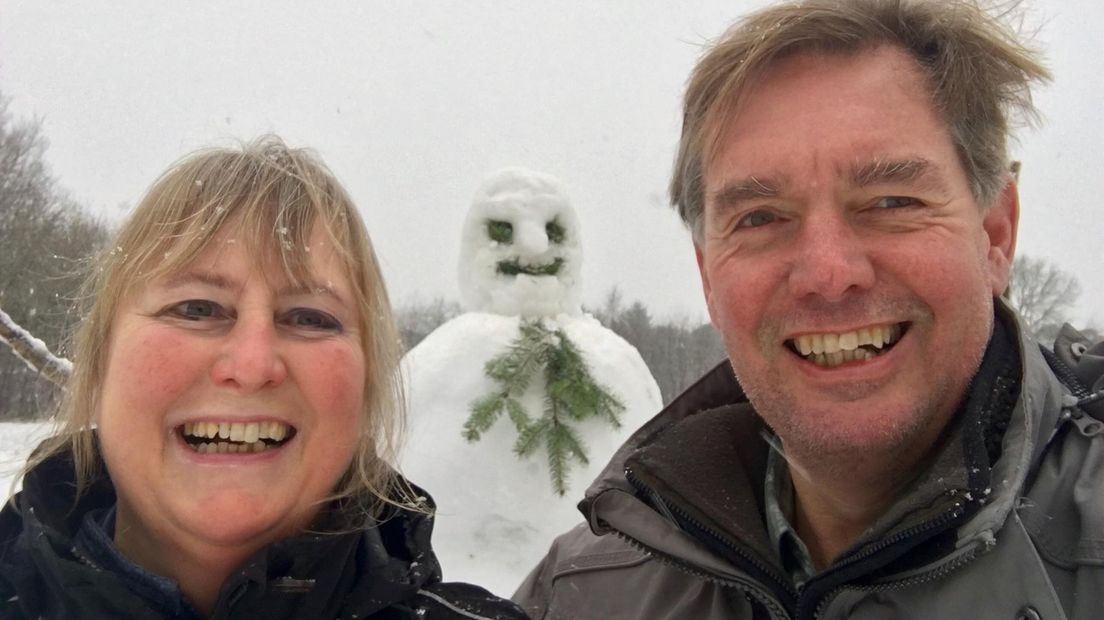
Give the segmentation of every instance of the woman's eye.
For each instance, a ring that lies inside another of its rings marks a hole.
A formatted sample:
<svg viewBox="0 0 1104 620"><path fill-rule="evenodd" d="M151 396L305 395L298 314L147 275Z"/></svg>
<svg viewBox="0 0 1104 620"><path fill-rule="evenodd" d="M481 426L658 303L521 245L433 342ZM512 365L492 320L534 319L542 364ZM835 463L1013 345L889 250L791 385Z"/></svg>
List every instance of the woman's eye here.
<svg viewBox="0 0 1104 620"><path fill-rule="evenodd" d="M293 327L311 330L341 332L342 326L340 322L332 316L327 313L317 310L302 308L291 310L286 316L286 323Z"/></svg>
<svg viewBox="0 0 1104 620"><path fill-rule="evenodd" d="M764 210L756 210L746 215L739 220L736 225L737 228L754 228L763 226L777 221L777 216L772 212Z"/></svg>
<svg viewBox="0 0 1104 620"><path fill-rule="evenodd" d="M916 205L919 202L914 198L902 196L887 196L879 199L876 207L889 209L907 207Z"/></svg>
<svg viewBox="0 0 1104 620"><path fill-rule="evenodd" d="M193 321L198 321L208 319L223 318L226 314L222 307L212 301L206 300L187 300L174 305L168 309L168 313L183 319Z"/></svg>

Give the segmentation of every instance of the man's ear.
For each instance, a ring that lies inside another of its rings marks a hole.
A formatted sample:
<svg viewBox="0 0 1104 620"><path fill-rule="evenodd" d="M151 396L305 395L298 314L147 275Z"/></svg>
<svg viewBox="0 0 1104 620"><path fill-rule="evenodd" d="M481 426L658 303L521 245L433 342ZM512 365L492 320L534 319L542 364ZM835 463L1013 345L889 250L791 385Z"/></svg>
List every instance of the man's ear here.
<svg viewBox="0 0 1104 620"><path fill-rule="evenodd" d="M717 327L717 316L714 310L711 287L708 272L705 265L703 251L699 242L694 240L694 250L697 263L702 284L703 291L707 307L713 325Z"/></svg>
<svg viewBox="0 0 1104 620"><path fill-rule="evenodd" d="M1017 185L1010 175L996 200L983 214L982 224L987 236L989 245L987 260L994 297L1002 295L1009 284L1011 266L1014 256L1018 226L1019 208Z"/></svg>

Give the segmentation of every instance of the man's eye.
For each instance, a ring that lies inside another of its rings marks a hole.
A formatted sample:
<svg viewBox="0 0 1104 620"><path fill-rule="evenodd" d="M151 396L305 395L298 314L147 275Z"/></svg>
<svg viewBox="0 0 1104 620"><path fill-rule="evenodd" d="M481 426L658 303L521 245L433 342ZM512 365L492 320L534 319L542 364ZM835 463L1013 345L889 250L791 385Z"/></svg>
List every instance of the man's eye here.
<svg viewBox="0 0 1104 620"><path fill-rule="evenodd" d="M546 234L549 241L554 244L560 244L564 241L566 233L564 228L555 220L546 223Z"/></svg>
<svg viewBox="0 0 1104 620"><path fill-rule="evenodd" d="M197 321L208 319L222 318L226 316L224 309L216 303L206 300L187 300L174 305L168 309L168 313L180 318L193 321Z"/></svg>
<svg viewBox="0 0 1104 620"><path fill-rule="evenodd" d="M902 196L887 196L879 199L876 207L889 209L907 207L916 205L919 202L914 198Z"/></svg>
<svg viewBox="0 0 1104 620"><path fill-rule="evenodd" d="M285 322L292 327L311 330L340 332L343 329L341 323L335 318L327 313L317 310L305 308L298 308L290 311L286 315Z"/></svg>
<svg viewBox="0 0 1104 620"><path fill-rule="evenodd" d="M488 236L494 241L500 243L512 243L513 229L511 222L493 220L488 222L487 226L488 230Z"/></svg>
<svg viewBox="0 0 1104 620"><path fill-rule="evenodd" d="M756 210L746 215L739 220L736 225L737 228L751 228L760 227L775 222L778 218L774 213L764 210Z"/></svg>

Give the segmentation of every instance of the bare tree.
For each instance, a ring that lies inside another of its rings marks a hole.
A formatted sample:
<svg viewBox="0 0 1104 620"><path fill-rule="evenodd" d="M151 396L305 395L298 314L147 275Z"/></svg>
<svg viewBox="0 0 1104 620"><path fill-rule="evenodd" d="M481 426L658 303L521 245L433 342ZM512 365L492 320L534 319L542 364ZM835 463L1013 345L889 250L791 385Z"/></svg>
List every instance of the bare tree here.
<svg viewBox="0 0 1104 620"><path fill-rule="evenodd" d="M461 313L461 306L456 302L437 297L427 302L416 300L407 302L397 308L395 313L399 331L405 350L412 348L438 327Z"/></svg>
<svg viewBox="0 0 1104 620"><path fill-rule="evenodd" d="M1063 323L1069 321L1069 312L1076 304L1081 292L1080 285L1074 276L1045 259L1026 256L1020 256L1014 259L1009 287L1005 294L1010 303L1022 316L1027 327L1040 342L1052 342Z"/></svg>
<svg viewBox="0 0 1104 620"><path fill-rule="evenodd" d="M664 403L668 403L691 384L725 358L726 354L719 336L710 324L696 324L684 318L657 322L646 307L637 300L625 307L620 291L615 287L609 291L599 310L588 310L604 325L622 337L637 349L659 386Z"/></svg>
<svg viewBox="0 0 1104 620"><path fill-rule="evenodd" d="M106 228L72 201L53 176L45 160L46 141L38 121L16 121L10 115L6 98L0 95L0 252L0 303L10 320L43 341L43 347L60 350L73 319L69 312L87 257L102 245L107 236ZM58 393L55 384L4 347L0 347L0 419L29 418L48 414ZM12 335L9 344L27 341Z"/></svg>

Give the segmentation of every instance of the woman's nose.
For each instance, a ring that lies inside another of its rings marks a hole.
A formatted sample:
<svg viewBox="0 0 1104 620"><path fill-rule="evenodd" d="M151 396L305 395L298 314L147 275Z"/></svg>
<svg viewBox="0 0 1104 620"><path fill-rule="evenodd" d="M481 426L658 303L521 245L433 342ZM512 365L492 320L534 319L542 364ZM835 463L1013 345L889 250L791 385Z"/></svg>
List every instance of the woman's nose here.
<svg viewBox="0 0 1104 620"><path fill-rule="evenodd" d="M238 318L224 339L219 355L212 368L212 379L216 384L229 386L244 391L251 392L267 387L275 387L282 383L288 374L282 354L276 326L270 317L255 317L247 319Z"/></svg>

